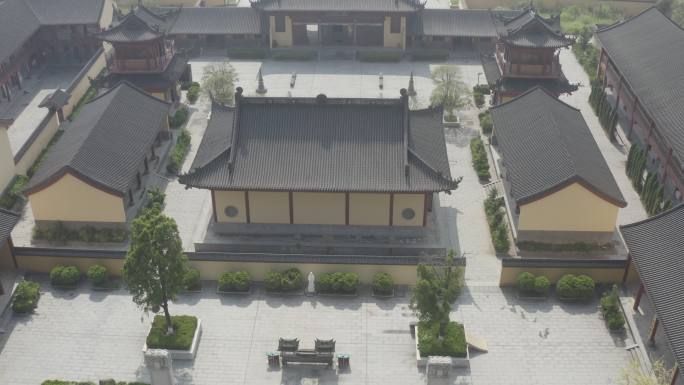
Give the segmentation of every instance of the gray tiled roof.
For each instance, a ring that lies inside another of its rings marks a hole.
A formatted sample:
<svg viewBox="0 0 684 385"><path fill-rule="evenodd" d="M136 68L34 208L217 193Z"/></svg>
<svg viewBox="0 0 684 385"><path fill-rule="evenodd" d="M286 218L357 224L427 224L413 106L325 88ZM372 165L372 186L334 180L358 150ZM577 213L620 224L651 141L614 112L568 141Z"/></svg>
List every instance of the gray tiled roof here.
<svg viewBox="0 0 684 385"><path fill-rule="evenodd" d="M535 88L518 97L490 109L494 125L494 131L511 186L511 194L519 204L528 203L564 187L574 182L578 182L605 199L624 208L626 203L580 111L560 101L540 88Z"/></svg>
<svg viewBox="0 0 684 385"><path fill-rule="evenodd" d="M14 227L20 218L19 214L11 211L0 208L0 247L1 249L5 242L9 237Z"/></svg>
<svg viewBox="0 0 684 385"><path fill-rule="evenodd" d="M28 39L37 31L40 26L39 20L33 13L25 1L21 0L6 0L0 3L0 62L2 62L15 52Z"/></svg>
<svg viewBox="0 0 684 385"><path fill-rule="evenodd" d="M530 9L514 18L505 20L501 33L501 38L508 43L514 46L536 48L559 48L574 44L574 40L565 36L562 32L560 26L560 20L557 18L546 19L542 17L533 9Z"/></svg>
<svg viewBox="0 0 684 385"><path fill-rule="evenodd" d="M77 118L66 128L64 134L50 150L36 172L27 185L26 190L28 192L49 183L66 172L70 172L114 193L123 194L127 191L152 144L156 139L163 122L167 117L169 104L153 97L128 83L121 83L84 106Z"/></svg>
<svg viewBox="0 0 684 385"><path fill-rule="evenodd" d="M481 55L481 60L487 82L492 87L496 87L497 91L517 94L521 94L536 87L541 87L548 92L555 95L559 95L576 91L580 85L576 84L571 84L563 74L558 78L545 79L543 78L525 78L503 77L496 61L493 55Z"/></svg>
<svg viewBox="0 0 684 385"><path fill-rule="evenodd" d="M105 0L26 0L39 20L42 25L98 24L104 7L106 3Z"/></svg>
<svg viewBox="0 0 684 385"><path fill-rule="evenodd" d="M252 2L252 6L269 11L291 10L306 11L374 11L391 12L389 11L409 12L424 8L422 4L415 0L257 0Z"/></svg>
<svg viewBox="0 0 684 385"><path fill-rule="evenodd" d="M178 16L173 25L169 30L169 34L257 34L261 33L261 28L260 19L257 11L251 8L241 7L195 7L191 8L180 8Z"/></svg>
<svg viewBox="0 0 684 385"><path fill-rule="evenodd" d="M654 121L657 129L673 149L674 154L684 167L684 107L684 31L655 8L651 8L624 22L603 29L597 32L598 39L610 58L638 98L640 103Z"/></svg>
<svg viewBox="0 0 684 385"><path fill-rule="evenodd" d="M670 210L640 222L619 227L629 250L630 255L648 295L653 304L673 354L680 368L684 368L684 203Z"/></svg>
<svg viewBox="0 0 684 385"><path fill-rule="evenodd" d="M155 24L150 22L150 17L144 17L145 13L134 11L125 16L119 23L107 30L103 31L96 35L101 39L108 42L139 42L148 41L160 38L164 35L164 24Z"/></svg>
<svg viewBox="0 0 684 385"><path fill-rule="evenodd" d="M198 188L316 191L417 192L454 190L459 182L451 180L440 113L433 111L416 111L408 113L408 123L405 118L408 107L401 99L329 99L321 103L312 98L258 98L244 97L239 103L236 111L224 107L215 109L190 173L179 178L182 183ZM234 158L231 168L231 150ZM405 172L405 161L409 171Z"/></svg>
<svg viewBox="0 0 684 385"><path fill-rule="evenodd" d="M498 36L497 25L498 22L497 17L510 16L518 15L521 11L502 11L455 9L426 9L421 12L418 22L422 24L420 32L424 35L429 36L481 37L484 38L493 38Z"/></svg>

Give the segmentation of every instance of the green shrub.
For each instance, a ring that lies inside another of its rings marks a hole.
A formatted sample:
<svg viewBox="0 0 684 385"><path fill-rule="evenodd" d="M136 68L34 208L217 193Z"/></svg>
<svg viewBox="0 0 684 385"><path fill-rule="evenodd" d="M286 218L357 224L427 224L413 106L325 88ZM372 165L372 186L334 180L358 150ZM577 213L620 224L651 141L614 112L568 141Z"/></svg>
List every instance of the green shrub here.
<svg viewBox="0 0 684 385"><path fill-rule="evenodd" d="M187 98L190 103L193 104L196 102L199 97L199 94L201 89L199 85L200 84L194 84L189 87L189 88L187 92Z"/></svg>
<svg viewBox="0 0 684 385"><path fill-rule="evenodd" d="M318 53L316 50L300 49L301 50L293 49L286 49L288 50L277 51L273 51L271 55L273 60L286 61L309 61L314 60L318 58Z"/></svg>
<svg viewBox="0 0 684 385"><path fill-rule="evenodd" d="M603 317L606 322L609 329L614 331L621 330L624 326L625 321L619 302L619 291L617 285L613 285L612 289L604 294L601 299L601 310Z"/></svg>
<svg viewBox="0 0 684 385"><path fill-rule="evenodd" d="M491 90L488 84L481 84L479 85L473 86L473 93L479 93L485 95L489 95L491 94Z"/></svg>
<svg viewBox="0 0 684 385"><path fill-rule="evenodd" d="M522 272L517 276L516 281L516 286L518 291L523 294L529 294L534 293L535 281L535 277L532 273L526 272Z"/></svg>
<svg viewBox="0 0 684 385"><path fill-rule="evenodd" d="M483 94L478 92L474 92L473 95L474 101L477 107L480 108L485 105L485 99Z"/></svg>
<svg viewBox="0 0 684 385"><path fill-rule="evenodd" d="M594 280L590 277L586 275L580 275L576 277L575 282L579 299L585 301L590 300L594 297L595 291L595 284Z"/></svg>
<svg viewBox="0 0 684 385"><path fill-rule="evenodd" d="M13 294L11 299L11 303L13 311L19 313L28 313L34 310L37 306L40 294L39 290L40 286L38 283L24 280L18 284L16 289Z"/></svg>
<svg viewBox="0 0 684 385"><path fill-rule="evenodd" d="M357 59L362 62L397 62L401 61L402 56L402 52L396 51L357 51Z"/></svg>
<svg viewBox="0 0 684 385"><path fill-rule="evenodd" d="M491 115L491 114L488 110L479 114L478 113L479 122L480 120L480 125L484 134L489 135L493 130L493 121Z"/></svg>
<svg viewBox="0 0 684 385"><path fill-rule="evenodd" d="M58 286L72 286L77 284L81 278L81 274L77 267L73 266L66 266L58 265L51 270L50 275L50 279L52 284Z"/></svg>
<svg viewBox="0 0 684 385"><path fill-rule="evenodd" d="M189 149L191 138L190 134L186 130L182 130L174 147L169 158L169 161L167 165L167 171L170 173L176 173L179 171L183 161Z"/></svg>
<svg viewBox="0 0 684 385"><path fill-rule="evenodd" d="M353 294L357 291L359 280L358 274L352 273L334 272L336 273L328 273L320 274L317 278L315 284L317 291L323 293L348 294Z"/></svg>
<svg viewBox="0 0 684 385"><path fill-rule="evenodd" d="M38 240L46 240L51 243L65 243L71 241L79 241L91 243L96 242L123 242L127 237L127 233L125 229L118 228L116 229L104 228L100 229L88 226L78 229L72 229L68 228L61 222L56 222L44 227L35 226L33 230L33 239Z"/></svg>
<svg viewBox="0 0 684 385"><path fill-rule="evenodd" d="M201 290L202 285L201 284L201 279L199 270L195 268L189 268L185 273L183 279L183 285L186 290L192 291L196 291Z"/></svg>
<svg viewBox="0 0 684 385"><path fill-rule="evenodd" d="M218 286L220 291L231 292L233 291L238 292L248 292L251 284L251 278L248 272L244 271L237 271L235 272L227 272L222 274L219 278L218 282Z"/></svg>
<svg viewBox="0 0 684 385"><path fill-rule="evenodd" d="M264 48L253 47L255 48L229 48L227 51L227 56L232 59L265 59L268 55L268 50Z"/></svg>
<svg viewBox="0 0 684 385"><path fill-rule="evenodd" d="M380 295L392 295L394 288L394 282L392 277L389 273L381 272L374 275L372 283L372 288L374 293Z"/></svg>
<svg viewBox="0 0 684 385"><path fill-rule="evenodd" d="M592 278L585 275L576 276L571 274L566 274L559 279L556 286L556 291L559 297L563 299L579 300L586 301L594 297L595 284Z"/></svg>
<svg viewBox="0 0 684 385"><path fill-rule="evenodd" d="M420 50L416 50L411 53L411 57L413 61L446 61L449 57L449 51L445 49L422 49Z"/></svg>
<svg viewBox="0 0 684 385"><path fill-rule="evenodd" d="M471 138L470 147L472 158L472 163L475 170L478 175L478 179L485 181L490 179L491 175L490 175L488 159L484 144L481 138L477 137L472 139Z"/></svg>
<svg viewBox="0 0 684 385"><path fill-rule="evenodd" d="M462 357L466 357L467 353L467 347L463 325L455 322L449 322L446 328L444 338L439 339L439 324L435 323L429 324L421 321L418 326L418 345L421 356L439 356Z"/></svg>
<svg viewBox="0 0 684 385"><path fill-rule="evenodd" d="M11 186L7 190L0 198L0 207L7 209L11 209L19 202L24 200L22 193L23 188L29 180L28 176L21 175L17 175L13 180Z"/></svg>
<svg viewBox="0 0 684 385"><path fill-rule="evenodd" d="M303 287L304 281L304 277L300 270L292 268L282 272L274 271L267 273L265 280L265 286L267 290L271 291L286 292L299 290Z"/></svg>
<svg viewBox="0 0 684 385"><path fill-rule="evenodd" d="M183 125L186 121L188 117L189 113L189 111L187 107L181 107L171 116L169 118L169 124L171 128L177 128Z"/></svg>
<svg viewBox="0 0 684 385"><path fill-rule="evenodd" d="M102 286L107 284L109 280L109 274L106 267L101 265L96 264L89 267L87 273L87 277L97 286Z"/></svg>
<svg viewBox="0 0 684 385"><path fill-rule="evenodd" d="M495 189L491 189L488 196L485 200L484 205L485 212L489 226L493 244L496 251L500 253L508 252L510 248L510 243L508 235L508 227L504 219L505 214L503 210L505 204L502 197L497 197L497 192Z"/></svg>
<svg viewBox="0 0 684 385"><path fill-rule="evenodd" d="M193 86L200 87L200 85L198 82L190 81L183 81L185 82L181 82L181 87L180 85L181 90L185 90L185 91L189 90L189 88Z"/></svg>
<svg viewBox="0 0 684 385"><path fill-rule="evenodd" d="M534 283L534 291L537 295L541 296L545 296L548 294L550 287L550 283L549 279L545 276L539 276L535 278Z"/></svg>
<svg viewBox="0 0 684 385"><path fill-rule="evenodd" d="M172 316L172 324L174 332L168 335L165 325L165 319L163 315L156 315L146 341L148 349L155 349L189 350L197 327L197 318L193 316L182 315L178 316Z"/></svg>
<svg viewBox="0 0 684 385"><path fill-rule="evenodd" d="M158 207L160 210L164 206L166 194L159 187L155 187L147 191L146 196L147 199L145 203L145 208L149 208Z"/></svg>

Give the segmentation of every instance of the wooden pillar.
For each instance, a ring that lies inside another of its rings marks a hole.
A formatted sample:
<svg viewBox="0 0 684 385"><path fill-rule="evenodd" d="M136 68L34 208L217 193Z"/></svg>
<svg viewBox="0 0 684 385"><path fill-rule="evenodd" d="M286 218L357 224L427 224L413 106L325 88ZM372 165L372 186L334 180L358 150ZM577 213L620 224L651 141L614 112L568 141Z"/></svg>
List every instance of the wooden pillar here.
<svg viewBox="0 0 684 385"><path fill-rule="evenodd" d="M217 223L217 216L215 200L215 191L213 190L211 190L211 199L213 216L214 222Z"/></svg>
<svg viewBox="0 0 684 385"><path fill-rule="evenodd" d="M648 345L650 346L654 346L655 344L655 339L657 331L659 325L659 321L656 314L653 318L653 319L649 333L648 341Z"/></svg>
<svg viewBox="0 0 684 385"><path fill-rule="evenodd" d="M675 385L679 376L680 372L680 370L678 364L675 364L674 371L673 369L672 377L670 383L670 385Z"/></svg>
<svg viewBox="0 0 684 385"><path fill-rule="evenodd" d="M345 225L349 225L350 211L350 201L349 192L346 192L345 195Z"/></svg>
<svg viewBox="0 0 684 385"><path fill-rule="evenodd" d="M390 193L390 200L389 219L389 225L392 226L393 226L393 219L394 197L394 193Z"/></svg>
<svg viewBox="0 0 684 385"><path fill-rule="evenodd" d="M244 201L246 213L246 221L247 223L251 223L250 212L250 207L248 191L245 191L244 193L244 197L245 203Z"/></svg>
<svg viewBox="0 0 684 385"><path fill-rule="evenodd" d="M640 285L637 293L635 299L633 307L634 312L635 311L637 311L642 297L644 292L644 286L642 282L640 282Z"/></svg>
<svg viewBox="0 0 684 385"><path fill-rule="evenodd" d="M627 261L621 282L622 285L625 285L627 281L629 273L632 263L632 258L631 254L632 253L628 254L628 258Z"/></svg>
<svg viewBox="0 0 684 385"><path fill-rule="evenodd" d="M288 191L289 205L289 218L290 224L292 224L294 223L293 218L293 193L291 190L289 193Z"/></svg>

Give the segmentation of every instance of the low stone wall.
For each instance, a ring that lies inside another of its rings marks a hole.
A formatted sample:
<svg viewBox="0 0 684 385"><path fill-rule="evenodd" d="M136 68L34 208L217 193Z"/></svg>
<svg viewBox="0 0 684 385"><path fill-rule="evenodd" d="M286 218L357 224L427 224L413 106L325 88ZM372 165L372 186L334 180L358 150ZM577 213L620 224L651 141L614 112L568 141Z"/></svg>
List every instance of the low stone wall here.
<svg viewBox="0 0 684 385"><path fill-rule="evenodd" d="M506 258L502 260L502 268L499 285L502 286L508 286L515 285L516 279L519 274L523 272L529 272L535 275L545 275L554 285L564 274L584 274L589 276L599 283L621 283L627 263L626 259L597 260L587 259L568 259L564 260L554 259L528 258ZM636 274L629 274L629 281L636 278Z"/></svg>

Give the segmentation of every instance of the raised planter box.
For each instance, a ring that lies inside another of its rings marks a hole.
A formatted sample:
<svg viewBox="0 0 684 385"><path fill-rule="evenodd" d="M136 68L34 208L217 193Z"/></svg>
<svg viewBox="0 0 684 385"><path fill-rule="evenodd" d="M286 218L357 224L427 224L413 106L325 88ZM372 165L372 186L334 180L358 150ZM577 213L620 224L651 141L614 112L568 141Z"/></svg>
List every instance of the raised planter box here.
<svg viewBox="0 0 684 385"><path fill-rule="evenodd" d="M356 292L348 294L346 293L330 293L316 292L316 295L327 297L336 297L351 298L358 297L358 289Z"/></svg>
<svg viewBox="0 0 684 385"><path fill-rule="evenodd" d="M197 325L191 345L189 350L163 349L168 351L172 359L177 360L194 360L197 353L199 343L201 338L202 330L202 326L201 319L197 318ZM144 354L148 349L147 344L145 343L142 350Z"/></svg>
<svg viewBox="0 0 684 385"><path fill-rule="evenodd" d="M426 366L428 361L428 356L424 357L420 355L419 346L419 337L419 327L416 323L415 328L415 350L416 354L417 366L421 368ZM452 361L452 367L459 368L469 368L469 350L466 345L466 357L450 357ZM464 326L464 333L465 331L465 324Z"/></svg>
<svg viewBox="0 0 684 385"><path fill-rule="evenodd" d="M283 296L297 296L304 295L305 293L304 289L300 289L302 290L285 292L275 291L265 290L266 294L272 295Z"/></svg>
<svg viewBox="0 0 684 385"><path fill-rule="evenodd" d="M250 286L248 290L246 291L222 291L218 285L216 290L217 294L230 295L249 295L253 293L253 286Z"/></svg>
<svg viewBox="0 0 684 385"><path fill-rule="evenodd" d="M390 294L377 294L372 288L371 291L371 295L376 298L385 299L387 299L395 297L395 289L393 286L392 291Z"/></svg>

